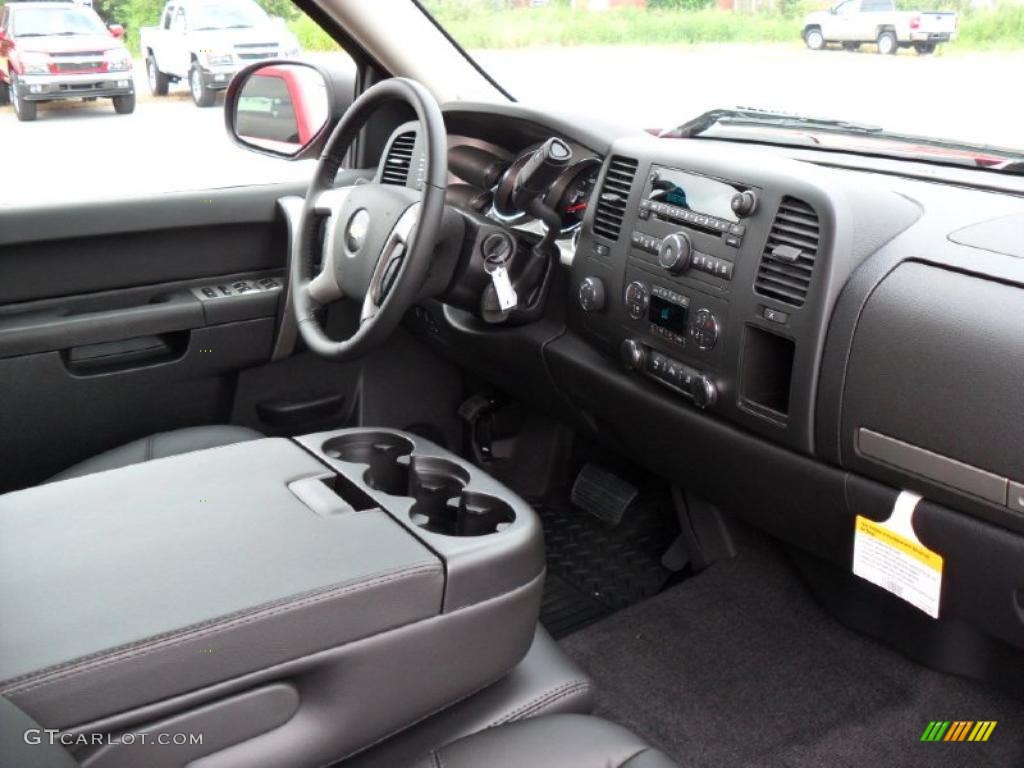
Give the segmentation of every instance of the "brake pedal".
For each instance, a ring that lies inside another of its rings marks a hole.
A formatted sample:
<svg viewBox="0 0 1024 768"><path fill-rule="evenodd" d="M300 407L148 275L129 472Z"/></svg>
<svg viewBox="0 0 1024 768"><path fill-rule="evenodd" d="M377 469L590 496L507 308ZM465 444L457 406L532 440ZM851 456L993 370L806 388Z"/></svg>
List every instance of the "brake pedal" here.
<svg viewBox="0 0 1024 768"><path fill-rule="evenodd" d="M637 498L639 491L637 487L616 475L593 464L587 463L580 471L572 487L571 500L574 505L613 526L620 523L627 509Z"/></svg>

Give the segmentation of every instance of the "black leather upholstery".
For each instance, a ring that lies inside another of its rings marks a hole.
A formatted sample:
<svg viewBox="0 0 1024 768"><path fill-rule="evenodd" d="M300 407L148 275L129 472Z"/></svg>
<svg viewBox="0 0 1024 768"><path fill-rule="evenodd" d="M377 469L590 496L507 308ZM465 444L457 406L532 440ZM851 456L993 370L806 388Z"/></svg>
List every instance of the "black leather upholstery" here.
<svg viewBox="0 0 1024 768"><path fill-rule="evenodd" d="M573 768L679 768L674 762L625 728L592 716L564 714L545 716L486 730L431 752L414 764L414 768Z"/></svg>
<svg viewBox="0 0 1024 768"><path fill-rule="evenodd" d="M590 677L568 657L542 627L538 626L531 648L524 659L505 677L496 683L356 756L339 764L339 768L389 768L406 765L435 746L449 743L485 729L537 716L559 713L590 713L594 705L594 688Z"/></svg>
<svg viewBox="0 0 1024 768"><path fill-rule="evenodd" d="M34 720L5 698L0 697L0 765L4 768L75 768L78 764L64 748Z"/></svg>
<svg viewBox="0 0 1024 768"><path fill-rule="evenodd" d="M263 434L248 428L229 425L213 425L180 429L156 434L128 443L85 460L51 477L48 482L53 482L118 468L151 460L234 443L261 438Z"/></svg>

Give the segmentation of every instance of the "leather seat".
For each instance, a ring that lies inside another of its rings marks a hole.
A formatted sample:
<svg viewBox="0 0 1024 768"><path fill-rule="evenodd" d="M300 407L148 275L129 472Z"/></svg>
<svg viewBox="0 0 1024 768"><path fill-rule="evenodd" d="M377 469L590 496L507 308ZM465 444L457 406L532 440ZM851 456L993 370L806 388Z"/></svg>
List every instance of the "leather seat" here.
<svg viewBox="0 0 1024 768"><path fill-rule="evenodd" d="M589 715L558 714L539 717L488 729L430 752L408 768L564 768L679 768L677 764L625 728ZM3 755L2 765L23 768L73 768L79 765L72 756L31 718L5 699L0 698L0 749Z"/></svg>
<svg viewBox="0 0 1024 768"><path fill-rule="evenodd" d="M533 643L525 658L504 678L481 691L423 720L361 753L338 764L334 768L393 768L407 765L430 749L494 727L535 717L569 713L578 714L592 712L595 702L594 685L588 675L566 654L543 628L538 626Z"/></svg>
<svg viewBox="0 0 1024 768"><path fill-rule="evenodd" d="M623 727L589 715L560 714L543 716L486 730L430 752L414 764L413 768L570 768L679 768L672 760Z"/></svg>
<svg viewBox="0 0 1024 768"><path fill-rule="evenodd" d="M72 466L53 476L46 482L54 482L118 468L151 460L261 438L262 434L249 428L230 425L213 425L180 429L159 433L131 442L92 457Z"/></svg>

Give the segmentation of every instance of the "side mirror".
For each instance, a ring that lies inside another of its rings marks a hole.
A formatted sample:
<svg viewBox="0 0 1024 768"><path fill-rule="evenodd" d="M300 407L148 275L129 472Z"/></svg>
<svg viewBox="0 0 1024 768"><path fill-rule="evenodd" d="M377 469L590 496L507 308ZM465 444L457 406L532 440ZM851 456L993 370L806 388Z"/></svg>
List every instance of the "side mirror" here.
<svg viewBox="0 0 1024 768"><path fill-rule="evenodd" d="M119 24L110 24L108 28L112 36L116 38L120 39L124 37L125 31L123 25Z"/></svg>
<svg viewBox="0 0 1024 768"><path fill-rule="evenodd" d="M225 100L225 119L228 132L237 144L257 152L290 159L298 159L315 156L326 141L333 126L351 103L354 86L354 66L350 79L319 66L289 61L272 61L253 65L239 72L231 82Z"/></svg>

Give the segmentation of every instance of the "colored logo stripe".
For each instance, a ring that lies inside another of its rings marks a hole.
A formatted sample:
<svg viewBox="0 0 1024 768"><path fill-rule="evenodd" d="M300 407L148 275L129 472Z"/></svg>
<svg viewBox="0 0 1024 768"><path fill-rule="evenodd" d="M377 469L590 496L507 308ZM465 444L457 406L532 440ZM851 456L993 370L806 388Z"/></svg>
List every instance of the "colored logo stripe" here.
<svg viewBox="0 0 1024 768"><path fill-rule="evenodd" d="M968 741L983 742L988 740L998 721L930 721L921 737L921 741L934 742L938 741L957 742Z"/></svg>
<svg viewBox="0 0 1024 768"><path fill-rule="evenodd" d="M968 738L969 741L987 741L998 721L979 721Z"/></svg>
<svg viewBox="0 0 1024 768"><path fill-rule="evenodd" d="M954 721L946 735L943 741L963 741L969 731L969 728L974 725L972 721Z"/></svg>

